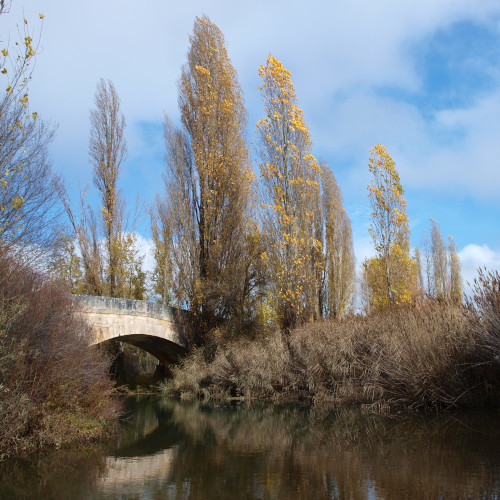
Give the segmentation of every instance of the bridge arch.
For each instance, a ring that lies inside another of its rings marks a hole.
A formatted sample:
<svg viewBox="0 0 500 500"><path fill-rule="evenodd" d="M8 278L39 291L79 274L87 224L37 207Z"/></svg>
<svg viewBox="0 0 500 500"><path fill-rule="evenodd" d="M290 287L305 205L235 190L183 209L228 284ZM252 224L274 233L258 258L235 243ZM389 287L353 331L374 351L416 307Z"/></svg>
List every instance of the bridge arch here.
<svg viewBox="0 0 500 500"><path fill-rule="evenodd" d="M74 299L80 305L82 314L92 327L93 335L92 343L96 344L115 339L134 345L154 355L163 365L175 363L187 352L188 346L186 328L188 313L179 309L164 306L145 301L94 296L75 295Z"/></svg>

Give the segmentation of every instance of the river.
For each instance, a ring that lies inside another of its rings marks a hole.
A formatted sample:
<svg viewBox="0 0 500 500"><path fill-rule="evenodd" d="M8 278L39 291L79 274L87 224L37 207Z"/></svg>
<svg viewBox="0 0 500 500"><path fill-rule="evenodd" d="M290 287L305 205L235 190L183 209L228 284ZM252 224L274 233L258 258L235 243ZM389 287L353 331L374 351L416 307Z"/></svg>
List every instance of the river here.
<svg viewBox="0 0 500 500"><path fill-rule="evenodd" d="M244 404L224 405L204 405L197 402L186 403L164 398L142 396L127 401L127 414L117 435L105 443L88 447L57 450L27 458L8 461L0 466L0 499L35 499L39 500L82 499L158 500L167 499L485 499L500 499L500 413L496 411L472 411L430 416L392 416L364 414L358 409L334 409L324 406Z"/></svg>

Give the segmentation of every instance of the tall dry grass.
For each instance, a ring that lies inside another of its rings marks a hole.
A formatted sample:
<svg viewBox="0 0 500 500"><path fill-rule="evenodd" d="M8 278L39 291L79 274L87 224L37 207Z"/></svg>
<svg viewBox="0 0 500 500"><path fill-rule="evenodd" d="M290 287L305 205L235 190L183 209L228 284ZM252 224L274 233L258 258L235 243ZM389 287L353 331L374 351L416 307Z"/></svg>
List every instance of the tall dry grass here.
<svg viewBox="0 0 500 500"><path fill-rule="evenodd" d="M243 339L219 344L213 356L207 357L203 348L196 350L174 372L175 376L170 386L171 391L182 396L196 396L222 398L233 396L261 399L303 398L330 401L341 404L363 404L373 409L422 409L472 406L497 402L500 391L500 278L498 273L481 273L475 284L473 295L465 305L455 303L429 300L415 307L403 307L385 310L366 317L352 317L340 322L326 322L309 324L286 335L277 331L265 337L251 341Z"/></svg>
<svg viewBox="0 0 500 500"><path fill-rule="evenodd" d="M4 253L0 251L0 423L0 458L46 445L60 445L73 440L90 440L105 432L109 423L115 420L119 409L117 401L112 397L112 384L108 376L108 367L95 347L90 346L90 327L81 318L72 300L66 292L49 282L46 278L17 262Z"/></svg>

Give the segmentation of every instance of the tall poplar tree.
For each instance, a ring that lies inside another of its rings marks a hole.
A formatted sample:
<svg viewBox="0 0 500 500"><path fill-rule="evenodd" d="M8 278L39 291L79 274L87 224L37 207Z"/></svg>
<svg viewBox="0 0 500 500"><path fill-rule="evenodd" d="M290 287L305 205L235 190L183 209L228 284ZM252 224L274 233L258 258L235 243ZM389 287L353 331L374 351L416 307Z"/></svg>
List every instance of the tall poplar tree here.
<svg viewBox="0 0 500 500"><path fill-rule="evenodd" d="M431 295L439 299L442 299L449 295L449 286L448 259L446 243L443 239L438 223L435 220L431 219L431 227L430 231L432 272L432 277L429 289Z"/></svg>
<svg viewBox="0 0 500 500"><path fill-rule="evenodd" d="M320 240L320 228L322 224L320 217L320 183L321 169L316 159L311 153L311 138L302 113L297 104L297 99L291 79L291 73L270 54L265 65L260 67L259 73L263 80L261 89L266 118L261 119L257 125L260 142L260 162L262 213L262 225L266 246L266 256L273 285L271 297L281 328L287 330L297 324L319 316L318 293L320 286L320 275L317 271L321 264L322 244Z"/></svg>
<svg viewBox="0 0 500 500"><path fill-rule="evenodd" d="M163 242L171 255L171 264L173 295L177 304L190 309L197 316L199 332L207 332L235 314L247 297L248 291L246 232L249 225L251 187L253 181L245 132L247 118L237 74L228 56L223 35L219 28L206 17L195 19L186 63L183 67L179 85L179 105L181 114L182 130L176 128L166 115L164 123L167 172L166 178L167 202L166 210L171 229L170 233L163 233L169 241ZM158 276L165 275L158 269Z"/></svg>
<svg viewBox="0 0 500 500"><path fill-rule="evenodd" d="M120 198L117 183L121 165L126 155L127 149L124 133L125 125L125 118L120 109L120 101L114 86L112 82L101 79L97 85L94 101L95 109L90 112L90 130L89 153L91 161L94 167L94 183L98 190L101 198L101 215L105 230L107 259L106 277L108 293L111 297L117 296L119 286L118 277L119 272L122 237L122 215L120 211Z"/></svg>
<svg viewBox="0 0 500 500"><path fill-rule="evenodd" d="M462 290L462 283L460 262L456 250L456 245L452 236L449 236L447 244L440 229L438 222L431 218L430 241L426 244L427 282L427 290L429 295L438 299L449 299L457 301L461 300Z"/></svg>
<svg viewBox="0 0 500 500"><path fill-rule="evenodd" d="M323 208L325 225L324 248L324 287L322 306L322 315L335 319L340 318L346 313L354 295L355 285L355 260L353 246L351 224L350 219L343 205L342 195L331 168L326 164L322 162L323 177L322 181L323 191Z"/></svg>
<svg viewBox="0 0 500 500"><path fill-rule="evenodd" d="M94 99L95 107L90 114L90 129L89 154L93 169L94 184L98 191L100 199L100 207L96 211L85 201L86 191L81 194L79 220L74 214L67 194L61 185L60 193L82 256L84 292L90 295L101 295L114 297L144 299L146 275L142 269L144 257L139 254L135 235L127 231L124 212L125 205L120 195L118 180L122 163L125 158L127 149L124 135L125 119L120 107L120 100L112 82L101 79L97 85ZM63 262L55 265L69 265Z"/></svg>
<svg viewBox="0 0 500 500"><path fill-rule="evenodd" d="M457 254L457 247L454 238L451 236L449 236L448 241L448 249L450 272L450 296L451 300L458 302L462 299L462 285L461 266L459 258Z"/></svg>
<svg viewBox="0 0 500 500"><path fill-rule="evenodd" d="M424 283L423 279L422 266L420 249L417 247L415 247L413 258L415 263L416 283L417 293L421 296L423 293Z"/></svg>
<svg viewBox="0 0 500 500"><path fill-rule="evenodd" d="M371 151L371 156L369 162L369 170L372 175L372 180L368 188L368 194L372 211L369 231L371 235L377 254L375 258L369 260L365 268L368 274L368 279L372 289L373 305L377 307L412 302L416 284L416 265L409 255L409 226L403 189L394 162L383 145L377 144Z"/></svg>
<svg viewBox="0 0 500 500"><path fill-rule="evenodd" d="M172 257L171 253L172 249L170 245L172 240L172 230L166 201L159 195L157 195L155 202L150 211L151 229L153 244L153 250L154 266L152 276L153 291L163 305L172 305L173 301L172 292L173 288L172 275Z"/></svg>

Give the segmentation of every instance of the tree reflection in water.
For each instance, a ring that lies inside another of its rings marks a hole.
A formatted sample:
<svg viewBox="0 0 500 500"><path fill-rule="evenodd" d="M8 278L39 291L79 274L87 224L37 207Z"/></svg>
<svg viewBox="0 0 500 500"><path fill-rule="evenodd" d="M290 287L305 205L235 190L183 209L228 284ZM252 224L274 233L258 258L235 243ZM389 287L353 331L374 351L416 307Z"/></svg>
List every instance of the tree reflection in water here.
<svg viewBox="0 0 500 500"><path fill-rule="evenodd" d="M162 399L145 398L131 402L132 415L123 425L122 432L106 449L95 447L85 453L61 450L38 458L4 464L1 469L0 498L77 498L232 499L236 498L263 499L373 499L497 498L500 494L500 431L497 412L448 414L433 417L366 415L351 409L334 410L326 407L244 405L220 407Z"/></svg>

